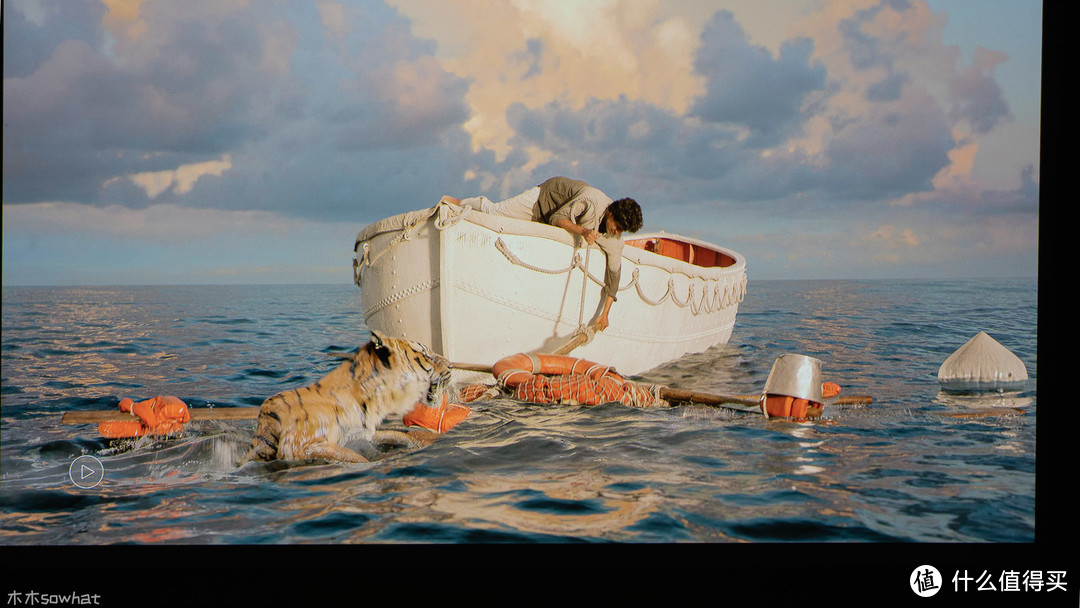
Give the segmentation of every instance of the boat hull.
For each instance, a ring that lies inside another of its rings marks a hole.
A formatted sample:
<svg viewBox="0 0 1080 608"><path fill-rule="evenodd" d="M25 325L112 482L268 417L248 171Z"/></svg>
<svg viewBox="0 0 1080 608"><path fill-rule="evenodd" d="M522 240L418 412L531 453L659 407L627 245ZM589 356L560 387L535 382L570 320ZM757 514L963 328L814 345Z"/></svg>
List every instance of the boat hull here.
<svg viewBox="0 0 1080 608"><path fill-rule="evenodd" d="M519 352L555 352L595 319L601 310L605 255L599 248L575 247L575 239L565 230L537 223L499 217L440 203L432 209L394 216L365 228L356 239L355 280L360 289L367 327L427 344L456 363L490 365L502 357ZM690 353L700 352L729 340L746 286L745 262L737 253L698 241L665 235L723 252L730 265L704 268L631 246L625 247L619 296L610 313L610 326L573 351L574 356L613 366L621 373L632 376Z"/></svg>

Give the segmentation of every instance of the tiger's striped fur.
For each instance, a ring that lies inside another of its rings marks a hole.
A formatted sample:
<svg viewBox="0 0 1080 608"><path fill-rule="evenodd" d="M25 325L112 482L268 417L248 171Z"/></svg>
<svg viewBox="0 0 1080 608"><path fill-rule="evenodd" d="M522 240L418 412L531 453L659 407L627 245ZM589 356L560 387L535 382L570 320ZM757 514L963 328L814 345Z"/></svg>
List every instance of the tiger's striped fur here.
<svg viewBox="0 0 1080 608"><path fill-rule="evenodd" d="M240 466L250 461L293 460L316 458L342 462L366 462L364 457L342 444L350 433L357 433L370 441L375 438L377 426L388 417L405 415L420 401L436 406L440 392L450 379L450 362L414 341L387 337L372 330L372 341L357 350L354 355L312 385L280 393L265 400L261 405L255 434L248 451L240 460Z"/></svg>

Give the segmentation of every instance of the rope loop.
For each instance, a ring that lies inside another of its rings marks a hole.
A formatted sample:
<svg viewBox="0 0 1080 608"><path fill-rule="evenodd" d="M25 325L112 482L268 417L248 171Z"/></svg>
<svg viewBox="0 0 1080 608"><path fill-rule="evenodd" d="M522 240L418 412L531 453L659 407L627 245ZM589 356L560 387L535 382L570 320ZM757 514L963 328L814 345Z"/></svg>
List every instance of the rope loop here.
<svg viewBox="0 0 1080 608"><path fill-rule="evenodd" d="M469 210L473 210L471 204L467 204L459 206L451 205L441 201L436 207L444 210L437 216L435 223L435 227L441 231L451 227L461 221Z"/></svg>

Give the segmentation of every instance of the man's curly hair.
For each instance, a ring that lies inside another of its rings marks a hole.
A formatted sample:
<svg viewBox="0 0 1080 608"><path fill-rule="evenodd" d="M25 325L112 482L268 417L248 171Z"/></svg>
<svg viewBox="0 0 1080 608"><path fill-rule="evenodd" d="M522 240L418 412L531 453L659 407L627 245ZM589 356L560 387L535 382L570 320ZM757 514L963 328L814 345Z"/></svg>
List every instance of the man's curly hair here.
<svg viewBox="0 0 1080 608"><path fill-rule="evenodd" d="M633 233L638 231L642 226L643 221L641 209L638 203L632 198L623 198L613 202L608 206L607 210L611 212L614 219L622 229L623 231Z"/></svg>

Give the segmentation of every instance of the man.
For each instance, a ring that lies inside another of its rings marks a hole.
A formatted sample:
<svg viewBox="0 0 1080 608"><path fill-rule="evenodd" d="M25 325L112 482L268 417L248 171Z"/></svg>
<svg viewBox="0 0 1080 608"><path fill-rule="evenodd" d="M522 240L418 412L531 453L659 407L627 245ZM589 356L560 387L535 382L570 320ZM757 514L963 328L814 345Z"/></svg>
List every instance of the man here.
<svg viewBox="0 0 1080 608"><path fill-rule="evenodd" d="M482 212L551 224L581 237L590 245L596 244L604 251L607 261L605 276L605 299L603 308L594 326L601 331L609 326L609 311L616 300L621 274L621 263L623 243L621 236L623 232L635 232L642 227L642 216L639 204L629 197L614 201L601 191L583 181L562 177L554 177L537 186L497 204L482 196L462 200L447 196L442 197L441 201L459 205L468 205Z"/></svg>

